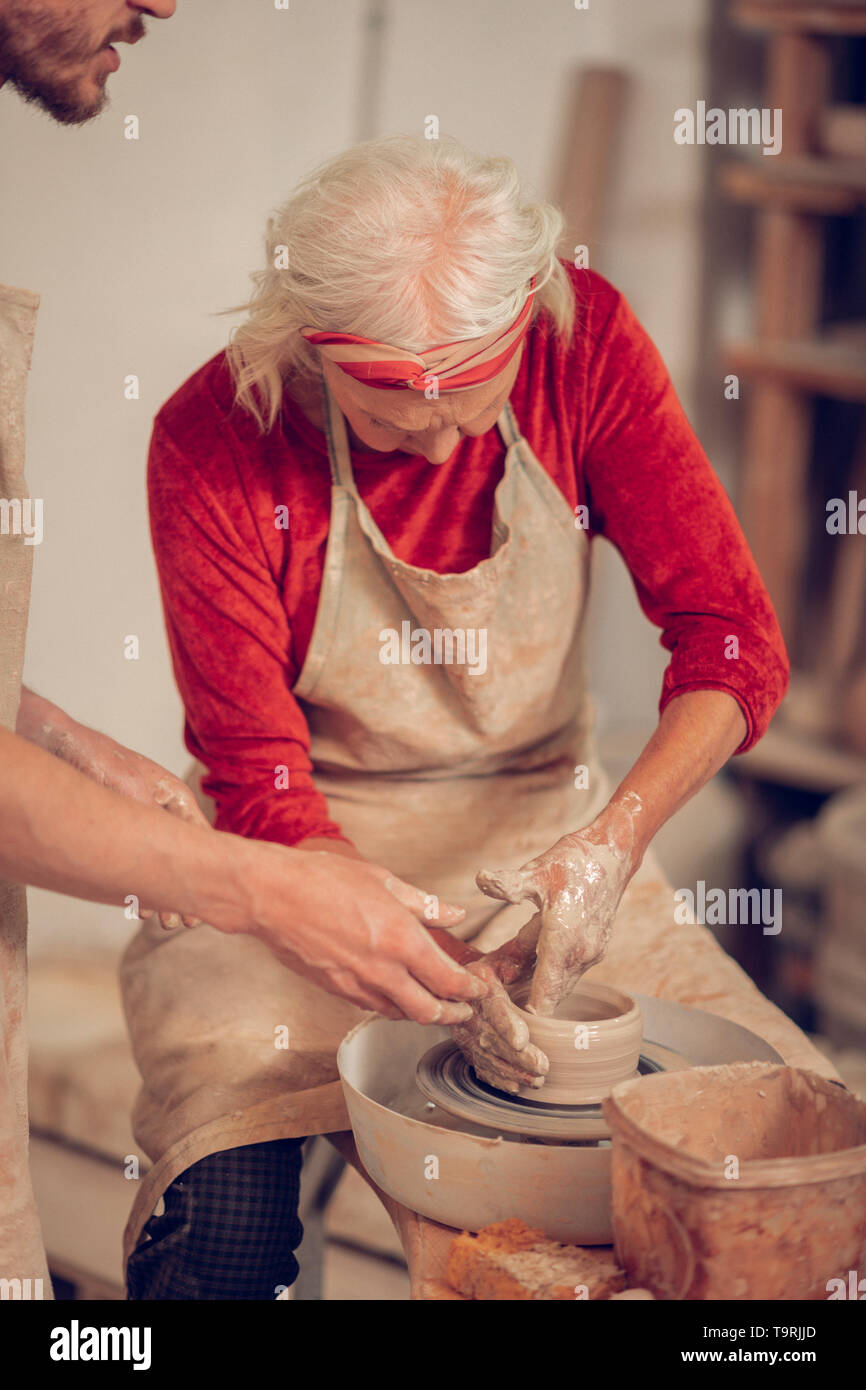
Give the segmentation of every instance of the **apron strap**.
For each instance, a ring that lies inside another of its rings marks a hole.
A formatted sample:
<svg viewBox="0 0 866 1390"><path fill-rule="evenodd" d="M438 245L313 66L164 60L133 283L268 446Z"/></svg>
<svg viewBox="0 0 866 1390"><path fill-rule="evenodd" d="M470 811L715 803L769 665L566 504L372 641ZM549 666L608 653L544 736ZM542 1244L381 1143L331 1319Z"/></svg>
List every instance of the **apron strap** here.
<svg viewBox="0 0 866 1390"><path fill-rule="evenodd" d="M345 535L350 507L354 505L363 528L369 538L385 556L393 559L391 548L359 494L353 472L345 418L336 400L323 379L326 410L325 416L332 483L332 488L339 491L332 496L331 520L326 558L324 581L328 584L331 577L341 575L346 541ZM339 535L332 536L339 526ZM320 610L324 604L320 596Z"/></svg>
<svg viewBox="0 0 866 1390"><path fill-rule="evenodd" d="M341 410L323 377L322 383L325 412L325 423L332 483L349 491L357 497L357 492L353 473L345 419Z"/></svg>
<svg viewBox="0 0 866 1390"><path fill-rule="evenodd" d="M522 437L516 417L509 399L503 407L497 422L500 433L507 449L522 440Z"/></svg>

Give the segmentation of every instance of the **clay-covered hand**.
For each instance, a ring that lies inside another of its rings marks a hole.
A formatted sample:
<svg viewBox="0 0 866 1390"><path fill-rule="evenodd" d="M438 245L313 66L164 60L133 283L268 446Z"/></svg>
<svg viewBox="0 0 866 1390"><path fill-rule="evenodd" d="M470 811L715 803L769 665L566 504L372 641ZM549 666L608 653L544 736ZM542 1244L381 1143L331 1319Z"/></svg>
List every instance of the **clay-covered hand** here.
<svg viewBox="0 0 866 1390"><path fill-rule="evenodd" d="M210 829L189 788L166 769L143 755L122 745L108 736L76 721L56 706L25 689L23 693L18 719L17 732L35 742L95 782L133 800L158 806L191 823ZM200 920L194 917L182 917L167 909L159 911L160 922L167 930L181 925L196 926ZM152 917L154 908L140 909L141 920Z"/></svg>
<svg viewBox="0 0 866 1390"><path fill-rule="evenodd" d="M609 943L614 917L624 890L638 864L634 818L641 811L637 797L630 793L623 804L608 809L594 824L560 839L553 847L515 871L480 871L476 880L483 893L511 902L531 901L541 910L536 963L526 1009L549 1017L582 975L604 956Z"/></svg>
<svg viewBox="0 0 866 1390"><path fill-rule="evenodd" d="M534 964L537 938L541 922L539 913L517 936L493 952L485 954L476 953L465 968L488 984L489 995L472 1005L472 1018L452 1028L452 1035L480 1079L497 1088L515 1094L521 1086L541 1087L548 1070L548 1060L543 1052L530 1042L526 1023L515 1008L506 988L527 978Z"/></svg>

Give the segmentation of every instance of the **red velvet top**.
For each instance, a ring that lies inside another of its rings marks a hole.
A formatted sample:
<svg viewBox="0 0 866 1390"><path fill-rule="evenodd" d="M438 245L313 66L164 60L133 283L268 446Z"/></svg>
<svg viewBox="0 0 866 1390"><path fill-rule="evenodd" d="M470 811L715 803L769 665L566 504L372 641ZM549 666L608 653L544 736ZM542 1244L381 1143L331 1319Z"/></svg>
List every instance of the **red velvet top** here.
<svg viewBox="0 0 866 1390"><path fill-rule="evenodd" d="M323 798L311 785L308 728L291 690L302 668L316 616L329 523L330 479L326 440L287 395L275 429L263 437L251 416L233 405L233 386L222 352L196 372L161 409L155 421L148 472L152 533L176 678L186 708L186 747L210 769L203 786L218 802L218 828L291 845L310 835L340 837ZM590 533L605 535L624 556L643 609L670 653L659 708L683 690L719 689L738 699L749 728L742 752L761 737L787 686L787 658L773 610L728 499L686 419L659 354L618 290L594 272L567 267L578 300L574 342L565 349L543 319L530 328L510 398L523 434L571 507L588 506ZM476 438L463 437L448 462L435 466L407 453L351 452L359 492L398 558L442 573L466 571L488 556L494 491L502 473L506 448L496 427ZM284 763L290 770L290 792L274 790L274 769ZM275 525L276 507L289 508L289 529Z"/></svg>

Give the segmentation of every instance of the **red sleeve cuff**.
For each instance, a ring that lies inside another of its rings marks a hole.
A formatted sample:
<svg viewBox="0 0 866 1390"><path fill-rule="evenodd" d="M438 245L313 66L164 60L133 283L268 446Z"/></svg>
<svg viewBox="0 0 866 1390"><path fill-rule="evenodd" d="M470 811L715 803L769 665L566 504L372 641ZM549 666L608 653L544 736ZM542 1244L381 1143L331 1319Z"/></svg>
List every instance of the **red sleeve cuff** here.
<svg viewBox="0 0 866 1390"><path fill-rule="evenodd" d="M776 649L753 635L740 643L738 658L725 659L723 638L716 633L705 631L692 638L679 641L664 676L659 708L660 715L672 698L687 691L707 689L725 691L737 701L743 713L747 727L746 737L735 751L739 755L753 747L763 736L787 689L789 672L788 663Z"/></svg>

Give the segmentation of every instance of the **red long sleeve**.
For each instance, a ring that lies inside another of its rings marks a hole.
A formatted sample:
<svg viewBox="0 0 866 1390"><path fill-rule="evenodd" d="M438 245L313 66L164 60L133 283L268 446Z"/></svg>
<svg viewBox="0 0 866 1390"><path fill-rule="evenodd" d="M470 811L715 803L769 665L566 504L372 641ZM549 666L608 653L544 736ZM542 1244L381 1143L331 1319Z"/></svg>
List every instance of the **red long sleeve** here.
<svg viewBox="0 0 866 1390"><path fill-rule="evenodd" d="M701 689L725 690L738 700L748 725L742 752L762 736L784 693L788 676L788 661L775 614L726 493L687 423L659 353L620 296L597 345L591 369L594 410L582 458L591 526L619 548L630 571L642 609L650 621L662 629L661 642L673 655L664 674L660 710L681 691Z"/></svg>
<svg viewBox="0 0 866 1390"><path fill-rule="evenodd" d="M339 836L324 800L312 786L307 723L291 692L302 667L315 621L329 521L330 483L326 441L288 398L276 428L263 439L251 419L232 405L232 382L223 353L192 376L158 413L149 454L149 488L152 532L176 677L185 706L187 746L210 770L204 787L217 800L219 828L290 844L312 835ZM660 357L619 293L596 273L567 268L579 302L574 342L565 350L544 328L531 328L511 397L522 432L571 506L587 505L591 534L603 534L619 548L633 576L639 600L672 656L664 678L661 706L684 689L725 689L739 701L748 723L747 749L762 735L785 690L788 663L774 614L727 497L685 418ZM497 430L463 439L447 464L435 467L415 455L353 451L353 466L360 494L399 558L443 573L468 570L489 553L493 498L506 453ZM289 768L289 790L276 789L275 769ZM280 507L288 507L289 530L275 524Z"/></svg>
<svg viewBox="0 0 866 1390"><path fill-rule="evenodd" d="M307 725L289 689L295 673L291 631L279 579L258 528L268 524L275 535L273 503L268 516L264 490L257 495L260 516L255 515L244 485L242 464L236 470L230 450L219 452L220 471L214 472L215 455L208 456L208 470L200 470L194 457L180 451L157 421L151 446L149 488L152 532L175 671L186 712L186 746L209 769L202 785L217 803L217 827L255 838L291 844L312 835L340 837L339 827L329 819L326 803L312 785ZM288 787L284 787L283 767L289 770Z"/></svg>

